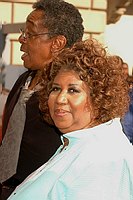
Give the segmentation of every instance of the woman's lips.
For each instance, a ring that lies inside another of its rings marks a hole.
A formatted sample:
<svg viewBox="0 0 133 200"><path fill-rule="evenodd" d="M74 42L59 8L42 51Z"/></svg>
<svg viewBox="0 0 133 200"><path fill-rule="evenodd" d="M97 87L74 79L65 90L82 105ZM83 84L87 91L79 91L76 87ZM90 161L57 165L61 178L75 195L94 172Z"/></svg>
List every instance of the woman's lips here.
<svg viewBox="0 0 133 200"><path fill-rule="evenodd" d="M56 109L55 111L55 115L61 117L66 115L70 112L69 111L60 109Z"/></svg>

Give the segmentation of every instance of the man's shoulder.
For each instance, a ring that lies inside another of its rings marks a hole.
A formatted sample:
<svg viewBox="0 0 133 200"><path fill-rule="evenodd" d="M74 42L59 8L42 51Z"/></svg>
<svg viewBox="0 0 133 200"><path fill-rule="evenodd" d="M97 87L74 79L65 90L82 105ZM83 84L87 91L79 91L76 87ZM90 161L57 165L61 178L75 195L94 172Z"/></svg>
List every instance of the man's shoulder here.
<svg viewBox="0 0 133 200"><path fill-rule="evenodd" d="M18 80L25 77L30 76L28 75L32 72L29 70L28 70L24 72L18 77L17 81Z"/></svg>
<svg viewBox="0 0 133 200"><path fill-rule="evenodd" d="M30 71L27 71L25 72L18 77L18 79L17 79L9 93L8 98L7 100L11 100L9 99L13 97L11 96L15 96L13 95L17 93L18 95L17 91L21 91L20 90L23 86L24 85L26 80L30 73Z"/></svg>
<svg viewBox="0 0 133 200"><path fill-rule="evenodd" d="M21 87L21 84L25 83L26 80L31 72L31 71L28 70L26 71L19 76L15 83L13 87L15 86L16 88L17 85Z"/></svg>

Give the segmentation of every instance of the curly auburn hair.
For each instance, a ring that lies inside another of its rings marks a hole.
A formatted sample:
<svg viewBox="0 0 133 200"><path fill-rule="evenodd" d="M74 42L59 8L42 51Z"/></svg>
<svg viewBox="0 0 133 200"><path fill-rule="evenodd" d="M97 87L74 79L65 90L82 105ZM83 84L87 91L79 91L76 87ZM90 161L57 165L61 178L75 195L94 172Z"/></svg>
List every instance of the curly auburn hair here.
<svg viewBox="0 0 133 200"><path fill-rule="evenodd" d="M50 91L53 81L55 77L58 73L61 68L75 71L79 76L81 80L85 81L88 86L88 90L90 91L90 96L95 115L95 124L100 124L108 121L114 118L120 117L121 118L127 110L129 101L128 90L128 85L125 77L125 73L123 71L122 63L122 59L118 56L113 56L109 55L105 48L99 43L95 40L85 40L87 41L78 42L71 48L64 49L58 56L59 57L54 58L52 62L48 64L44 70L41 75L42 83L42 89L40 92L40 96L39 100L40 104L40 109L43 115L44 120L53 125L53 123L50 117L48 106L48 99Z"/></svg>
<svg viewBox="0 0 133 200"><path fill-rule="evenodd" d="M83 34L84 33L83 20L79 11L75 6L69 3L62 0L39 0L33 4L33 8L35 9L39 9L43 11L44 11L44 27L48 29L50 37L61 35L65 36L66 40L67 40L66 47L70 47L76 42L80 40L82 40Z"/></svg>

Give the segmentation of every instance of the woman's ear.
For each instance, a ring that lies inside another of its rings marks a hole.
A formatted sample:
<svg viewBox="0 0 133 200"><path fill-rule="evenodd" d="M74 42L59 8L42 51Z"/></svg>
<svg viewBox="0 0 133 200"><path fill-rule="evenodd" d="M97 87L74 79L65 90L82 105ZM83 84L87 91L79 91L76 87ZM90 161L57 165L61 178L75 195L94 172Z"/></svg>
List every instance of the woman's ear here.
<svg viewBox="0 0 133 200"><path fill-rule="evenodd" d="M54 53L58 52L63 49L66 45L67 40L66 40L65 36L61 35L57 36L56 36L53 41L51 48L51 52Z"/></svg>

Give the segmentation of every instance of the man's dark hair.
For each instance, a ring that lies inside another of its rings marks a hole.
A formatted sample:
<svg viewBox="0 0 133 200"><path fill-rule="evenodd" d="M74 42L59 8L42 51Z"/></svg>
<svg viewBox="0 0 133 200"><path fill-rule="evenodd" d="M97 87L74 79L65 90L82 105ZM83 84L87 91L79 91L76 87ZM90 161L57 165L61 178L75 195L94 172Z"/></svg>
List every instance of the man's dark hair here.
<svg viewBox="0 0 133 200"><path fill-rule="evenodd" d="M77 8L73 5L66 2L62 0L40 0L33 4L33 9L39 9L44 11L44 24L45 28L47 28L50 34L50 37L61 35L65 36L67 40L66 47L70 47L76 42L82 39L84 31L83 24L82 26L83 20Z"/></svg>

